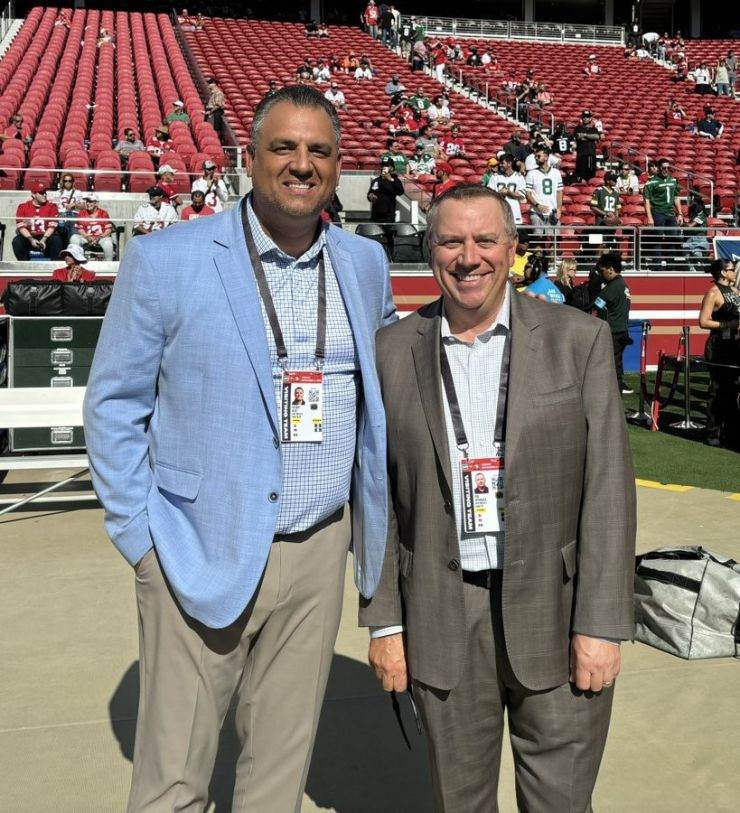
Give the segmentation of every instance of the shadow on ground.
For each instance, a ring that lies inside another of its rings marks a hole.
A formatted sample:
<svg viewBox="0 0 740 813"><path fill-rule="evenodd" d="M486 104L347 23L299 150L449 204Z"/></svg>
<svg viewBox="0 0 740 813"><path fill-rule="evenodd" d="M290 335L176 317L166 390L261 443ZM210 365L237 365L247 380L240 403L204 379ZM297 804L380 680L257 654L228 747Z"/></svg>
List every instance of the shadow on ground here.
<svg viewBox="0 0 740 813"><path fill-rule="evenodd" d="M376 679L368 666L343 655L334 655L306 789L306 793L318 808L334 810L338 813L401 813L425 813L432 808L425 739L417 734L406 697L400 698L404 725L412 744L411 751L406 747L387 696L380 689ZM138 662L134 662L125 673L109 703L112 730L126 759L132 761L139 688ZM231 809L238 745L232 708L226 716L209 791L219 813L228 813ZM389 788L394 788L394 799L388 799Z"/></svg>

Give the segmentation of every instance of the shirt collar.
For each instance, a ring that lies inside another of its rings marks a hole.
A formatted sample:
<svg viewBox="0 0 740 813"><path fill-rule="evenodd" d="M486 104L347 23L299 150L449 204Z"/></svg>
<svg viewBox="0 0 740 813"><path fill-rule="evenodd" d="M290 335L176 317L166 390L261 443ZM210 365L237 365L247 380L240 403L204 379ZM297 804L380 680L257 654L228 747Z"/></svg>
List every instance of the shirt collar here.
<svg viewBox="0 0 740 813"><path fill-rule="evenodd" d="M276 257L284 262L292 264L310 264L315 260L326 245L326 236L327 224L321 221L318 237L305 253L299 257L295 258L285 253L267 234L261 225L252 205L252 197L250 193L246 202L248 219L258 253L261 258Z"/></svg>
<svg viewBox="0 0 740 813"><path fill-rule="evenodd" d="M511 307L511 285L507 283L505 287L504 300L498 313L488 328L478 335L478 340L483 341L487 341L499 327L506 332L510 331ZM447 316L446 315L443 301L441 317L441 336L443 340L457 341L456 337L452 334Z"/></svg>

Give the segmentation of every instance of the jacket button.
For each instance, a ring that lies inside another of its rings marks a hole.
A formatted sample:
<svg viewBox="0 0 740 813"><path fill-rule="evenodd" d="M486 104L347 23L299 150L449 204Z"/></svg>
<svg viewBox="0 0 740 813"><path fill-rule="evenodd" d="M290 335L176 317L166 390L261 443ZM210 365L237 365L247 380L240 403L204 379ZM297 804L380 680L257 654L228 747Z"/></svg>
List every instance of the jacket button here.
<svg viewBox="0 0 740 813"><path fill-rule="evenodd" d="M279 495L275 492L271 492L269 495L269 500L274 503L278 500Z"/></svg>
<svg viewBox="0 0 740 813"><path fill-rule="evenodd" d="M279 448L279 441L277 437L273 437L273 444L276 449Z"/></svg>
<svg viewBox="0 0 740 813"><path fill-rule="evenodd" d="M444 508L445 512L449 514L452 512L453 506L451 501L449 500L445 500L444 504Z"/></svg>
<svg viewBox="0 0 740 813"><path fill-rule="evenodd" d="M459 568L459 561L455 559L453 559L448 562L448 568L452 571L457 571Z"/></svg>

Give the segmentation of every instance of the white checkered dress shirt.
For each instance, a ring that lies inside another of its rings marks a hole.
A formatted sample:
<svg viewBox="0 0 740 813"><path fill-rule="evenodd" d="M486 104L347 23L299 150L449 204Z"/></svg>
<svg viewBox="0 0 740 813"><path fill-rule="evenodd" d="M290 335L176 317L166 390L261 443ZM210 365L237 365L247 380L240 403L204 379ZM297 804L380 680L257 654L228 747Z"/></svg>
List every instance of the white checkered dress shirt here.
<svg viewBox="0 0 740 813"><path fill-rule="evenodd" d="M281 445L283 485L276 533L280 534L295 533L308 529L344 505L349 498L356 439L356 415L358 398L359 366L354 340L346 310L328 252L324 251L327 303L326 353L324 367L323 441L319 443L285 443ZM288 370L315 370L318 292L318 259L326 243L326 227L321 229L318 240L298 259L283 253L263 230L248 198L247 213L258 254L261 258L288 353ZM263 319L270 353L275 397L280 416L282 371L264 304L260 298Z"/></svg>
<svg viewBox="0 0 740 813"><path fill-rule="evenodd" d="M510 287L507 283L504 301L495 322L471 343L460 340L451 334L448 320L443 312L441 334L449 362L463 423L469 446L465 454L458 449L448 403L442 386L444 408L451 467L453 497L459 540L462 570L474 571L503 568L504 533L478 534L464 532L463 489L460 461L465 457L492 457L494 452L494 437L499 396L500 379L506 339L510 331Z"/></svg>

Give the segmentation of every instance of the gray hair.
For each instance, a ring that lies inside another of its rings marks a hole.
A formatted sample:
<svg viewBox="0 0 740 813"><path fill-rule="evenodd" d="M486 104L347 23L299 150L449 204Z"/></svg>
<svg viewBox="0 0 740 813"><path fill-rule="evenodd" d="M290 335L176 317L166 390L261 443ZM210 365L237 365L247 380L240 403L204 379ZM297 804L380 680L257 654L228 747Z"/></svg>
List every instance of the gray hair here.
<svg viewBox="0 0 740 813"><path fill-rule="evenodd" d="M312 87L305 85L292 85L280 89L270 95L263 98L257 106L252 123L251 147L255 149L266 117L272 108L281 103L287 103L297 107L319 109L324 110L331 120L337 146L339 147L341 136L341 122L335 107L324 96L321 92Z"/></svg>
<svg viewBox="0 0 740 813"><path fill-rule="evenodd" d="M504 222L504 231L510 243L516 242L518 234L512 211L503 195L487 187L472 183L464 183L451 188L433 200L426 214L427 227L424 237L424 246L428 256L430 256L434 234L437 225L438 213L441 204L448 200L463 201L469 201L479 199L489 199L498 202Z"/></svg>

